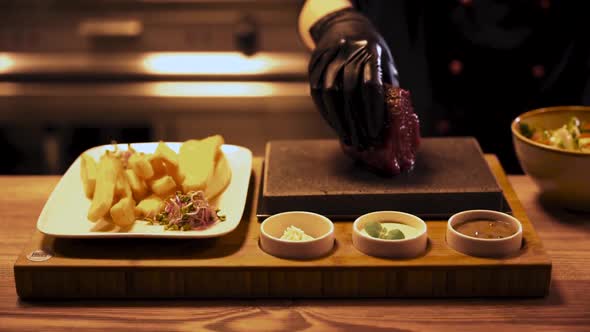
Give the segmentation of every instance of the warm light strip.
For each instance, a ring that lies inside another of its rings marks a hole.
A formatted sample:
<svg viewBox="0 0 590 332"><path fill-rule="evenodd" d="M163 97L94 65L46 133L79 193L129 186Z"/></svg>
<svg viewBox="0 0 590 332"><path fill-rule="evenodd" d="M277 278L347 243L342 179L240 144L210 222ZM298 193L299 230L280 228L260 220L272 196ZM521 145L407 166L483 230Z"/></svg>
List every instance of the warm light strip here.
<svg viewBox="0 0 590 332"><path fill-rule="evenodd" d="M143 60L143 66L148 72L156 74L216 75L233 74L257 74L264 73L277 64L277 60L265 55L259 55L251 57L247 57L240 53L228 52L204 52L202 53L162 53L146 56Z"/></svg>
<svg viewBox="0 0 590 332"><path fill-rule="evenodd" d="M168 97L260 97L273 95L273 85L268 83L252 82L161 82L151 84L151 91L154 95Z"/></svg>
<svg viewBox="0 0 590 332"><path fill-rule="evenodd" d="M4 72L2 71L7 71L14 65L14 61L12 59L9 55L6 55L0 54L0 73Z"/></svg>

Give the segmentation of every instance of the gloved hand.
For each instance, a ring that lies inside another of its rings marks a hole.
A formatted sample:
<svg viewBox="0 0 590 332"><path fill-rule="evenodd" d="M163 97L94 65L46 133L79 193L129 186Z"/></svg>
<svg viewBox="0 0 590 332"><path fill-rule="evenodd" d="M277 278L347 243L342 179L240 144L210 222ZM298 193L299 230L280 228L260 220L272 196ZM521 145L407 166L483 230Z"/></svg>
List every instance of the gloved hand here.
<svg viewBox="0 0 590 332"><path fill-rule="evenodd" d="M384 126L388 118L384 96L384 83L390 84L395 87L399 86L396 69L389 48L376 29L366 17L352 9L345 9L330 14L316 22L309 30L317 48L313 51L308 70L312 97L319 111L328 123L338 134L344 144L363 150L380 141Z"/></svg>

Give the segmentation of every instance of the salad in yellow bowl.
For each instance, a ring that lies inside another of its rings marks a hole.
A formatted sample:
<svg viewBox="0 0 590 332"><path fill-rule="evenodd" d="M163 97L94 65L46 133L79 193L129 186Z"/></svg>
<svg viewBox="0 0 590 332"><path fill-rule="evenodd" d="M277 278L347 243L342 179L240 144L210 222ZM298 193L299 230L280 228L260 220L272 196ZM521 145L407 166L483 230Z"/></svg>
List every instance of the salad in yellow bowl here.
<svg viewBox="0 0 590 332"><path fill-rule="evenodd" d="M569 118L568 122L557 128L551 129L534 127L525 122L519 123L520 131L522 135L539 143L562 149L590 153L590 123L586 123L579 120L575 115Z"/></svg>

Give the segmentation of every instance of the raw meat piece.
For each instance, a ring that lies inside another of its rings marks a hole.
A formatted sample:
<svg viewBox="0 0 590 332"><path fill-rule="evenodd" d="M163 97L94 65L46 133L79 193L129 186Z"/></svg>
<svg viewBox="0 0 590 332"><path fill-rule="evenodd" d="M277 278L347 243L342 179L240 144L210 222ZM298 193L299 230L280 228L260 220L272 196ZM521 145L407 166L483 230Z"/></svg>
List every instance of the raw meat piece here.
<svg viewBox="0 0 590 332"><path fill-rule="evenodd" d="M417 152L420 142L420 132L418 116L414 113L409 91L399 88L390 86L386 86L385 97L389 115L388 121L384 128L382 143L362 151L341 142L342 150L352 158L364 164L372 170L383 175L392 176L410 170L414 167Z"/></svg>

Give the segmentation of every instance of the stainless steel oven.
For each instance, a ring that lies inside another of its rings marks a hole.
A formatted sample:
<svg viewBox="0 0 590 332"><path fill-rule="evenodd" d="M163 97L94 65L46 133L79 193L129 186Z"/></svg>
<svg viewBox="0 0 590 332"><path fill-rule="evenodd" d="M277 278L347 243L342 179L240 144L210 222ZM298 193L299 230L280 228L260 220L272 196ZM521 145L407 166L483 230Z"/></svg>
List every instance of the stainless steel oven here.
<svg viewBox="0 0 590 332"><path fill-rule="evenodd" d="M35 150L34 156L27 158L30 172L61 172L81 150L95 144L109 143L109 139L128 140L185 140L220 132L228 142L247 146L256 154L262 154L265 142L271 139L331 137L332 133L317 114L309 97L306 76L308 53L301 43L296 32L297 18L302 1L284 0L99 0L88 1L47 0L12 0L0 2L0 115L5 143L24 155Z"/></svg>

